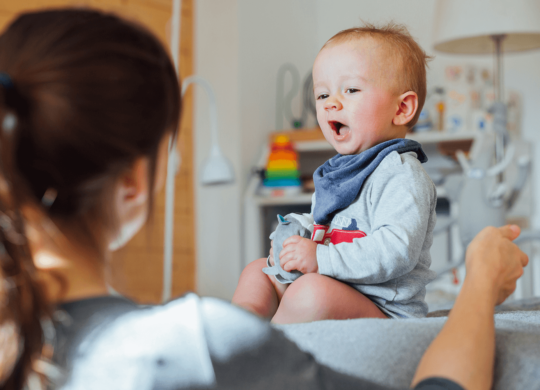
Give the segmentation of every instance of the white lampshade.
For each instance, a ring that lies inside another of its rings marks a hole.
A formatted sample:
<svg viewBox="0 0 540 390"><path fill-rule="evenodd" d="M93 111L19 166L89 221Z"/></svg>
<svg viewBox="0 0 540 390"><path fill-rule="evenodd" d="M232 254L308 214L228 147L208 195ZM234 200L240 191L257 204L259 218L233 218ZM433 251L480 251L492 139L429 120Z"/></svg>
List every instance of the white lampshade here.
<svg viewBox="0 0 540 390"><path fill-rule="evenodd" d="M434 49L443 52L457 54L494 54L495 46L491 36L504 34L505 38L502 42L502 51L507 52L525 51L540 48L540 0L439 0L436 8L434 28Z"/></svg>
<svg viewBox="0 0 540 390"><path fill-rule="evenodd" d="M202 169L201 183L205 185L222 184L234 182L234 171L230 163L222 153L218 144L213 144L209 158L206 161Z"/></svg>

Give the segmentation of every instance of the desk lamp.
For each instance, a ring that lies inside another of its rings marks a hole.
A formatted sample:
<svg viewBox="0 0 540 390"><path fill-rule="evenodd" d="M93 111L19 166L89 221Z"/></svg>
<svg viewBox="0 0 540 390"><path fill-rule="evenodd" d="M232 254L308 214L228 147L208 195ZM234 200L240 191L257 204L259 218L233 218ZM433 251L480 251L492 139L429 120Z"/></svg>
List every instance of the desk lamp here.
<svg viewBox="0 0 540 390"><path fill-rule="evenodd" d="M493 128L496 135L495 156L498 163L502 162L504 155L504 144L507 133L506 107L504 103L503 78L503 52L515 52L531 50L540 48L540 0L439 0L436 9L434 24L434 49L441 52L452 54L494 54L495 64L494 80L495 96L495 103L492 108L493 118Z"/></svg>

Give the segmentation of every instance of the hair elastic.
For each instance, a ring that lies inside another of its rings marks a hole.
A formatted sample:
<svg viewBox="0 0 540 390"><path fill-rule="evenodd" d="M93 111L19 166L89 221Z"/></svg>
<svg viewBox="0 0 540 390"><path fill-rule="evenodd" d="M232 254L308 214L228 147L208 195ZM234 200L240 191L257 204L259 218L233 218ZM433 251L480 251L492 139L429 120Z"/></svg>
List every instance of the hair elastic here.
<svg viewBox="0 0 540 390"><path fill-rule="evenodd" d="M14 114L8 112L4 117L1 124L1 128L3 131L10 132L15 128L17 123L17 119ZM14 88L14 85L12 79L8 74L4 72L0 72L0 84L6 91Z"/></svg>

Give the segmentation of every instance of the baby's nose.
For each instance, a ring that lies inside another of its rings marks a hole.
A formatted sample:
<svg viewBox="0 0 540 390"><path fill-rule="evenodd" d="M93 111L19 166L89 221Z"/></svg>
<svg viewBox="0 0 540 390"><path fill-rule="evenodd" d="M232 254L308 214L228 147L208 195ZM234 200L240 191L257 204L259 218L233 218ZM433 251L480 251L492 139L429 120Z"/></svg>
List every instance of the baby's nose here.
<svg viewBox="0 0 540 390"><path fill-rule="evenodd" d="M334 109L336 110L340 110L342 109L342 105L340 101L340 100L333 96L330 97L325 100L325 109L328 110Z"/></svg>

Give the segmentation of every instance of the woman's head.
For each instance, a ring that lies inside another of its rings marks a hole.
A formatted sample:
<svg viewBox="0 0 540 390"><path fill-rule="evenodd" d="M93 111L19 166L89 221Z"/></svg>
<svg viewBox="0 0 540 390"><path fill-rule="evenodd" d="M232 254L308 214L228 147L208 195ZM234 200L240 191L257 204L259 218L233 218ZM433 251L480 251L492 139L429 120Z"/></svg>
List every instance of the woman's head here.
<svg viewBox="0 0 540 390"><path fill-rule="evenodd" d="M105 184L135 161L138 156L149 156L151 163L150 172L154 172L156 152L159 144L169 130L176 129L180 106L178 83L168 55L156 38L140 27L108 14L73 9L24 14L14 21L0 38L0 71L10 75L14 87L4 92L5 103L0 105L0 112L13 111L19 122L14 135L15 165L34 199L40 200L48 189L53 190L58 195L49 210L51 217L69 218L99 211L100 194Z"/></svg>
<svg viewBox="0 0 540 390"><path fill-rule="evenodd" d="M43 203L48 216L58 222L90 237L92 242L103 244L103 237L97 237L92 227L101 224L107 230L116 226L112 208L119 206L111 197L119 178L127 171L133 172L134 177L143 173L148 175L146 189L150 201L141 202L141 208L150 204L159 151L163 150L167 136L177 129L180 106L179 84L169 56L157 39L143 28L114 16L96 11L71 9L29 13L19 16L0 37L0 73L4 74L0 87L0 125L8 123L0 133L0 219L5 217L14 222L14 234L23 233L22 220L18 211L20 204ZM18 294L1 293L2 298L8 296L8 306L16 315L15 322L21 325L22 337L35 336L26 348L19 362L27 366L31 355L39 352L36 329L40 330L39 323L40 310L45 310L33 281L32 266L26 245L17 245L9 240L9 232L0 232L5 245L0 245L1 277L9 276ZM16 267L6 268L8 263Z"/></svg>

